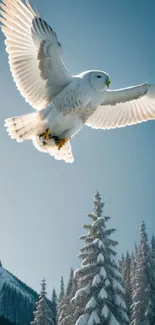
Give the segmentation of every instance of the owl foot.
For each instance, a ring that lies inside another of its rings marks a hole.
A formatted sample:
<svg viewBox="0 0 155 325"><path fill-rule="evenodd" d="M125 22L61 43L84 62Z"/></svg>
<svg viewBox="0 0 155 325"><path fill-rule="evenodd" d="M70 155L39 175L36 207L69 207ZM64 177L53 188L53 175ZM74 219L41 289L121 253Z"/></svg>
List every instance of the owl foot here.
<svg viewBox="0 0 155 325"><path fill-rule="evenodd" d="M50 138L54 139L55 143L58 148L59 151L63 145L64 147L65 143L70 139L68 138L59 139L59 137L55 136L50 136Z"/></svg>
<svg viewBox="0 0 155 325"><path fill-rule="evenodd" d="M51 135L50 130L51 129L47 128L44 133L43 136L45 139L49 139Z"/></svg>
<svg viewBox="0 0 155 325"><path fill-rule="evenodd" d="M41 136L40 134L39 137L44 145L47 144L46 140L51 138L51 135L50 130L48 127L43 134L42 132Z"/></svg>
<svg viewBox="0 0 155 325"><path fill-rule="evenodd" d="M42 132L41 136L40 134L39 137L41 140L43 145L46 145L47 144L46 140L51 139L53 139L54 140L56 145L58 148L59 151L65 144L69 139L69 138L58 139L60 138L56 136L52 136L50 132L50 130L48 127L43 134Z"/></svg>
<svg viewBox="0 0 155 325"><path fill-rule="evenodd" d="M62 138L64 139L60 139L57 143L58 150L60 150L65 144L69 139L70 138Z"/></svg>

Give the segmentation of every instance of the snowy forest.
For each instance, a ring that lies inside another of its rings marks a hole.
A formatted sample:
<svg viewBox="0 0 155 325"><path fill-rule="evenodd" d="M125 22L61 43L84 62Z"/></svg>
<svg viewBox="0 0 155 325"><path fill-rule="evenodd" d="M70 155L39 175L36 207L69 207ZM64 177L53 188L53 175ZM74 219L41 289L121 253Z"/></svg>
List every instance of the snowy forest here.
<svg viewBox="0 0 155 325"><path fill-rule="evenodd" d="M59 296L53 288L52 301L46 300L46 282L43 278L41 285L41 293L35 307L33 318L31 325L95 325L99 324L104 325L155 325L155 238L153 235L150 243L148 240L147 231L144 221L140 227L140 238L139 243L136 243L133 252L127 252L118 261L117 252L117 242L111 238L116 230L107 228L110 217L104 216L104 204L98 191L94 197L94 206L93 213L88 214L89 222L83 226L85 234L81 236L82 245L78 256L81 260L81 266L76 270L71 269L67 285L65 290L63 276L61 279Z"/></svg>

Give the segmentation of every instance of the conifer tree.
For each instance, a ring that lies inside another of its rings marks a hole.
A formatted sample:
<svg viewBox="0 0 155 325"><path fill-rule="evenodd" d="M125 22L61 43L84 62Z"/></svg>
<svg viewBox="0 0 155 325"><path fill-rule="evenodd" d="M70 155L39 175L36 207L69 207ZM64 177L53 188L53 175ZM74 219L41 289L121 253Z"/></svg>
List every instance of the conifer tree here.
<svg viewBox="0 0 155 325"><path fill-rule="evenodd" d="M74 312L74 306L72 300L73 297L77 289L76 279L74 279L74 273L72 267L71 269L69 279L67 287L65 296L63 298L59 307L59 314L58 321L58 325L75 325L75 321L73 316Z"/></svg>
<svg viewBox="0 0 155 325"><path fill-rule="evenodd" d="M155 325L155 237L153 236L152 235L151 244L149 255L149 260L150 270L149 274L150 282L150 323L153 325Z"/></svg>
<svg viewBox="0 0 155 325"><path fill-rule="evenodd" d="M46 282L44 278L43 279L41 283L41 291L38 302L36 304L36 310L34 313L34 321L31 322L31 325L54 325L53 322L53 316L52 311L49 306L47 302L46 295Z"/></svg>
<svg viewBox="0 0 155 325"><path fill-rule="evenodd" d="M135 290L136 282L136 268L138 260L138 248L136 244L134 248L134 250L131 255L131 274L130 278L131 284L131 294L132 298L131 300L132 302L130 308L130 320L132 319L131 316L132 317L133 301L134 294Z"/></svg>
<svg viewBox="0 0 155 325"><path fill-rule="evenodd" d="M61 275L60 286L60 291L58 303L58 324L59 324L61 319L62 319L63 308L65 296L65 290L63 277Z"/></svg>
<svg viewBox="0 0 155 325"><path fill-rule="evenodd" d="M134 275L134 285L132 295L132 299L133 303L132 306L131 325L154 325L154 320L152 324L152 307L151 294L150 271L150 263L148 239L147 236L145 223L144 222L141 224L140 231L140 243L137 251L136 252L135 264Z"/></svg>
<svg viewBox="0 0 155 325"><path fill-rule="evenodd" d="M123 255L120 263L121 271L123 279L124 288L125 292L125 300L127 308L127 310L129 318L130 318L131 314L132 296L132 281L131 276L132 258L127 250L126 256Z"/></svg>
<svg viewBox="0 0 155 325"><path fill-rule="evenodd" d="M51 307L53 315L53 325L57 325L58 312L57 309L57 297L55 289L54 288L52 294Z"/></svg>
<svg viewBox="0 0 155 325"><path fill-rule="evenodd" d="M70 295L72 291L73 285L74 272L72 268L71 267L69 279L66 291L66 296L69 296Z"/></svg>
<svg viewBox="0 0 155 325"><path fill-rule="evenodd" d="M59 301L60 302L63 298L65 294L65 290L63 277L61 275L60 288Z"/></svg>
<svg viewBox="0 0 155 325"><path fill-rule="evenodd" d="M110 218L101 216L104 205L101 201L101 197L97 191L94 200L94 209L93 214L88 215L92 220L92 224L87 224L83 226L88 233L80 238L86 243L80 250L79 256L82 260L81 266L75 273L80 288L76 293L74 297L74 304L76 325L95 325L99 324L106 325L114 325L112 324L123 325L128 324L128 319L126 311L126 305L124 299L124 290L122 286L122 279L118 264L115 257L116 255L114 248L117 244L117 242L111 239L111 235L114 233L115 229L107 229L107 223Z"/></svg>

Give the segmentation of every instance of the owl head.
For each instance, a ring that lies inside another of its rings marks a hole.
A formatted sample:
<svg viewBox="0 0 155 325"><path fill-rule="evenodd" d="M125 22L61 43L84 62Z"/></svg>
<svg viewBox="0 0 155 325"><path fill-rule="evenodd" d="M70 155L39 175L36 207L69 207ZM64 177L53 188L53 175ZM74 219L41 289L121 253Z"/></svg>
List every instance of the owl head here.
<svg viewBox="0 0 155 325"><path fill-rule="evenodd" d="M92 87L95 88L96 91L101 92L107 88L109 88L110 82L110 78L107 73L106 73L102 71L94 71L90 72L90 82Z"/></svg>

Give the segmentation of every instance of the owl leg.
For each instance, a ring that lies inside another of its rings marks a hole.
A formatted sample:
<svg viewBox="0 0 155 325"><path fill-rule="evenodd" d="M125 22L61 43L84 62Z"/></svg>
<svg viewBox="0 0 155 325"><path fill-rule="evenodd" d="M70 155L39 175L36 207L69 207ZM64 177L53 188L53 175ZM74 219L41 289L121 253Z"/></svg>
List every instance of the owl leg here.
<svg viewBox="0 0 155 325"><path fill-rule="evenodd" d="M65 137L61 139L60 139L56 136L52 136L50 132L50 130L51 129L47 128L44 133L42 133L39 137L41 140L44 146L45 145L47 144L46 140L51 139L51 138L54 139L55 143L58 148L59 151L65 144L69 139L70 138Z"/></svg>
<svg viewBox="0 0 155 325"><path fill-rule="evenodd" d="M43 134L42 132L41 136L40 134L39 137L44 145L47 144L46 140L51 138L51 135L50 130L48 127Z"/></svg>
<svg viewBox="0 0 155 325"><path fill-rule="evenodd" d="M51 132L50 134L50 129L48 127L45 131L45 137L44 135L45 139L46 139L50 138Z"/></svg>
<svg viewBox="0 0 155 325"><path fill-rule="evenodd" d="M64 138L60 140L59 140L57 144L58 150L60 150L65 144L69 139L70 138Z"/></svg>
<svg viewBox="0 0 155 325"><path fill-rule="evenodd" d="M60 139L56 136L52 136L52 137L54 140L56 145L57 145L59 151L61 148L62 148L69 139L70 138L65 137L61 139Z"/></svg>

